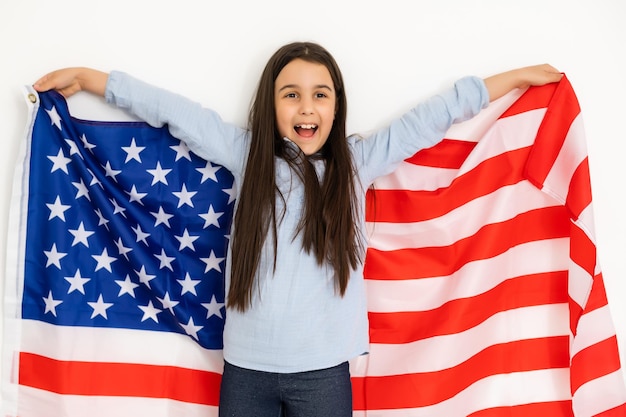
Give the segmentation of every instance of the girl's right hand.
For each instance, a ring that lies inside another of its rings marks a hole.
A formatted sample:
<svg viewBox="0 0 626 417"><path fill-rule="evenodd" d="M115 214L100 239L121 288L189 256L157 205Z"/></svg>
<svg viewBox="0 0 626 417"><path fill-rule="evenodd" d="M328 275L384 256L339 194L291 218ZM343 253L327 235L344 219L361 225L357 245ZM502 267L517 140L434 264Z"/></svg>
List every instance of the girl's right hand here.
<svg viewBox="0 0 626 417"><path fill-rule="evenodd" d="M102 96L104 96L106 85L108 78L108 73L89 68L81 67L74 67L57 70L47 74L42 77L34 83L33 87L36 91L43 92L53 89L57 91L67 98L79 91L85 91Z"/></svg>

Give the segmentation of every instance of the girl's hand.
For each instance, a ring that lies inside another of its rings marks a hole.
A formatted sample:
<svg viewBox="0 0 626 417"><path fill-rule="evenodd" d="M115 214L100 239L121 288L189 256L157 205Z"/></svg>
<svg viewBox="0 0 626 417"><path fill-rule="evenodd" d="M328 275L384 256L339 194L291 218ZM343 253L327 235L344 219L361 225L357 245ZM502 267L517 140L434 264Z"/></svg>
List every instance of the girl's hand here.
<svg viewBox="0 0 626 417"><path fill-rule="evenodd" d="M538 65L519 68L505 72L486 78L484 81L490 96L490 101L495 100L516 88L525 88L531 86L539 86L554 82L561 81L563 74L549 64Z"/></svg>
<svg viewBox="0 0 626 417"><path fill-rule="evenodd" d="M41 92L53 89L58 91L67 98L79 91L85 91L102 96L104 96L106 85L108 78L108 74L94 69L81 67L67 68L54 71L44 76L35 82L33 86L35 90Z"/></svg>

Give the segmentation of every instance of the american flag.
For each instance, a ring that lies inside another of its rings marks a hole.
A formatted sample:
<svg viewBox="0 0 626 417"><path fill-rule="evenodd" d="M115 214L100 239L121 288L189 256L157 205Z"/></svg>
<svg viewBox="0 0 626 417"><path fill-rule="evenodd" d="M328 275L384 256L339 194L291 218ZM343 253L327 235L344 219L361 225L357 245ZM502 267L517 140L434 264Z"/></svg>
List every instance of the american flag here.
<svg viewBox="0 0 626 417"><path fill-rule="evenodd" d="M371 352L352 363L355 416L390 417L470 416L475 417L560 416L626 416L626 394L615 335L596 252L591 191L585 139L579 104L567 77L558 83L514 93L492 104L473 120L451 127L443 142L410 158L392 174L377 181L370 195L367 219L371 237L365 265L371 337Z"/></svg>
<svg viewBox="0 0 626 417"><path fill-rule="evenodd" d="M235 194L231 172L195 156L184 143L171 137L167 128L155 129L142 122L94 122L71 118L64 98L54 91L37 95L32 91L33 115L26 146L21 189L20 247L17 292L19 297L13 317L18 325L8 328L21 338L15 346L11 394L4 397L5 415L34 416L91 415L216 415L222 364L222 334L225 317L224 298L224 265Z"/></svg>
<svg viewBox="0 0 626 417"><path fill-rule="evenodd" d="M596 254L589 176L580 108L567 78L560 83L505 96L470 121L452 127L441 144L416 154L391 175L377 181L368 198L369 247L365 267L370 321L371 353L351 361L355 416L382 417L625 416L626 396L615 335ZM232 179L226 170L196 158L164 129L152 129L141 123L96 123L72 119L61 96L46 92L35 106L24 159L16 177L19 183L12 212L21 214L12 225L20 239L15 251L15 289L5 294L5 304L15 306L15 316L5 321L4 347L16 353L2 367L12 366L11 378L3 378L3 412L9 416L165 416L216 416L221 368L221 328L225 319L222 276L229 223L232 215Z"/></svg>

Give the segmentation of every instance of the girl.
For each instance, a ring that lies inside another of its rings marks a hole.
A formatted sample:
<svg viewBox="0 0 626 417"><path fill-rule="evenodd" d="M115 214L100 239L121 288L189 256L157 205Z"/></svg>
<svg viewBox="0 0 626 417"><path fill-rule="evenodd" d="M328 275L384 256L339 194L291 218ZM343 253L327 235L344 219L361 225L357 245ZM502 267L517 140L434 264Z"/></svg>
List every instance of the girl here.
<svg viewBox="0 0 626 417"><path fill-rule="evenodd" d="M177 95L152 87L120 72L105 73L88 68L71 68L52 72L34 83L37 91L56 89L67 97L81 90L102 95L111 103L128 110L157 128L167 124L173 136L185 141L195 153L232 171L239 189L227 267L227 317L224 333L224 365L219 416L352 416L351 387L348 360L368 351L368 326L362 273L366 242L364 212L365 192L375 179L392 171L399 162L440 141L451 124L471 118L492 101L513 89L559 81L562 75L549 64L522 68L486 78L466 77L456 82L453 88L424 102L367 139L346 136L346 95L340 70L332 56L321 46L311 43L294 43L283 46L271 57L262 74L250 113L247 130L223 122L217 114Z"/></svg>

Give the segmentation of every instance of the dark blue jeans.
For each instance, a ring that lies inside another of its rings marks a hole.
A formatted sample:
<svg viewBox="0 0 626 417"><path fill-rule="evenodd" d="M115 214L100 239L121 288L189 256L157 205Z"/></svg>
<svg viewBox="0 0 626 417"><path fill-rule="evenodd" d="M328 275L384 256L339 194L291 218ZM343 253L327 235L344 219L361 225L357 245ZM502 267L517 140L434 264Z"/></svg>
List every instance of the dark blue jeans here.
<svg viewBox="0 0 626 417"><path fill-rule="evenodd" d="M221 385L219 417L352 417L352 392L348 362L346 362L332 368L298 373L271 373L244 369L225 362Z"/></svg>

